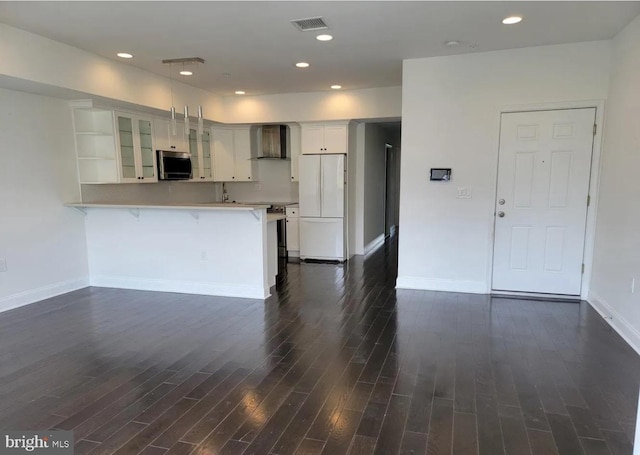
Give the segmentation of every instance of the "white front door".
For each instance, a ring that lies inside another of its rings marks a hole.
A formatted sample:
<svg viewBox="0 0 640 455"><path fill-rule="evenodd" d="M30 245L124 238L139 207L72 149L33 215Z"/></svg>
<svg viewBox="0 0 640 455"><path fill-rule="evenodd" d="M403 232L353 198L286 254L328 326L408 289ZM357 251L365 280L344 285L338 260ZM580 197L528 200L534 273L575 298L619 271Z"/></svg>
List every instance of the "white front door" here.
<svg viewBox="0 0 640 455"><path fill-rule="evenodd" d="M588 191L589 187L595 118L595 108L587 108L502 114L501 123L494 243L493 290L570 295L579 296L581 288Z"/></svg>

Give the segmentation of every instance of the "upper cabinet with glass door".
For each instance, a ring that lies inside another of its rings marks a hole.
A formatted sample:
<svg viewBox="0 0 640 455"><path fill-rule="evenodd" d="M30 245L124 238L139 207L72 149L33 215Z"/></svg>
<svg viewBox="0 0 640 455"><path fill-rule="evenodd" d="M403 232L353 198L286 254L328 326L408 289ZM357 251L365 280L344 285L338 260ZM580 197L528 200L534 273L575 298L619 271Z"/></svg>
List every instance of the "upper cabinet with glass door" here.
<svg viewBox="0 0 640 455"><path fill-rule="evenodd" d="M198 135L197 129L190 129L189 136L189 151L191 156L193 171L193 176L192 181L213 181L210 132L205 128L202 135Z"/></svg>
<svg viewBox="0 0 640 455"><path fill-rule="evenodd" d="M156 159L153 144L153 134L152 119L118 112L115 113L117 132L117 147L119 151L120 165L120 182L133 182L148 183L157 182Z"/></svg>
<svg viewBox="0 0 640 455"><path fill-rule="evenodd" d="M73 112L79 180L83 184L124 183L140 183L157 182L156 160L153 134L153 123L151 118L120 112L94 105L92 99L69 102Z"/></svg>

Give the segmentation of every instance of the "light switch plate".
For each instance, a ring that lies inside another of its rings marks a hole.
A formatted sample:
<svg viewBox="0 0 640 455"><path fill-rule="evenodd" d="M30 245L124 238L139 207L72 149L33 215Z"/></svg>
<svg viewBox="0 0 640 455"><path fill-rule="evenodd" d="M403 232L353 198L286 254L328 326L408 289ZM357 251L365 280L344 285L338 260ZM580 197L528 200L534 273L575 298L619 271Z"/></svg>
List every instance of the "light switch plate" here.
<svg viewBox="0 0 640 455"><path fill-rule="evenodd" d="M471 199L472 197L471 189L470 188L462 187L458 187L457 190L457 198L460 199Z"/></svg>

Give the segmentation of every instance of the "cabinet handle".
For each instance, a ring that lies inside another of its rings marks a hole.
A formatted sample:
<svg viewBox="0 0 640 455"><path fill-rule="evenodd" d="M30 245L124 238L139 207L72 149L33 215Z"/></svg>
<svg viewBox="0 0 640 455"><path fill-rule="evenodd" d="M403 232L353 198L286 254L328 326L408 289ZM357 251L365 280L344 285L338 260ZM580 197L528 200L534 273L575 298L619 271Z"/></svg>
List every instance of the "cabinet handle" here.
<svg viewBox="0 0 640 455"><path fill-rule="evenodd" d="M144 177L141 177L142 180L144 180Z"/></svg>
<svg viewBox="0 0 640 455"><path fill-rule="evenodd" d="M232 178L233 179L235 179L234 175Z"/></svg>
<svg viewBox="0 0 640 455"><path fill-rule="evenodd" d="M250 180L251 178L249 175L248 179Z"/></svg>

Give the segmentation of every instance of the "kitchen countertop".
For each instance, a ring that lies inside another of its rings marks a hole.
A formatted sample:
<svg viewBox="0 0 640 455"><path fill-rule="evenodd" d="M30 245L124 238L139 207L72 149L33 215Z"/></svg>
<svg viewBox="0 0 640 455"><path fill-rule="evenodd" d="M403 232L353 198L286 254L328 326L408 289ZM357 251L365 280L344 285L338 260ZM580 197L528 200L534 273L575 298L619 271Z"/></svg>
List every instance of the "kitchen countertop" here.
<svg viewBox="0 0 640 455"><path fill-rule="evenodd" d="M129 203L125 204L119 203L89 203L75 202L63 204L68 207L87 208L114 208L137 209L143 208L146 209L165 209L188 210L225 210L250 211L264 209L269 207L266 205L249 204L235 203L208 203L186 204L175 203L171 204L141 204Z"/></svg>

